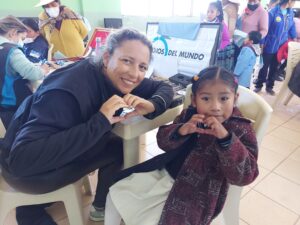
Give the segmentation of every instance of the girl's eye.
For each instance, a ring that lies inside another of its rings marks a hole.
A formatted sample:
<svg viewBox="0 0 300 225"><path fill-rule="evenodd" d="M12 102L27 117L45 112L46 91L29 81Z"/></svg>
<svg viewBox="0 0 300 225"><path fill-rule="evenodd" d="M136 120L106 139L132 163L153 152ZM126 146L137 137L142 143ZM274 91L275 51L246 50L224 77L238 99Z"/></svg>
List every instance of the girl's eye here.
<svg viewBox="0 0 300 225"><path fill-rule="evenodd" d="M207 97L202 97L201 99L204 101L208 101L210 99Z"/></svg>
<svg viewBox="0 0 300 225"><path fill-rule="evenodd" d="M227 101L229 98L227 96L223 96L222 98L221 96L221 101Z"/></svg>

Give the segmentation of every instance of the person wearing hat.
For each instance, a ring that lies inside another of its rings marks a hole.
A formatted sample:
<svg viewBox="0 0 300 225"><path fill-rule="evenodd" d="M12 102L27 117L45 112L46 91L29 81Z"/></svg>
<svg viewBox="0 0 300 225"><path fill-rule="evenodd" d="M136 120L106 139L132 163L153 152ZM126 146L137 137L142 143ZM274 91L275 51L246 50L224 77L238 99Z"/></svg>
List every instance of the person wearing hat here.
<svg viewBox="0 0 300 225"><path fill-rule="evenodd" d="M239 1L240 0L222 0L223 7L223 11L224 21L228 27L230 36L230 38L232 38L234 31L236 27L236 22L238 17Z"/></svg>
<svg viewBox="0 0 300 225"><path fill-rule="evenodd" d="M26 56L31 62L36 63L42 62L48 59L48 43L42 35L40 34L39 29L38 23L35 19L31 18L27 18L22 21L27 27L27 36L24 41L24 45L23 49Z"/></svg>
<svg viewBox="0 0 300 225"><path fill-rule="evenodd" d="M54 47L52 51L54 53L58 51L67 57L78 57L83 55L85 50L84 45L84 38L87 36L88 32L87 28L83 21L82 17L67 7L62 5L61 4L60 0L41 0L35 7L42 6L44 10L39 16L39 26L42 34L48 42L50 46L53 43Z"/></svg>

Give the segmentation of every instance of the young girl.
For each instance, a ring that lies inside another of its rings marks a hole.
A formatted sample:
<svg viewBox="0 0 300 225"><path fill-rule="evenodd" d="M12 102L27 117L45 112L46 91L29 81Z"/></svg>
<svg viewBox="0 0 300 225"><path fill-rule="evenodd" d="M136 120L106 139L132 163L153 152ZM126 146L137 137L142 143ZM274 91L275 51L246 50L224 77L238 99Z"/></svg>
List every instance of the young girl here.
<svg viewBox="0 0 300 225"><path fill-rule="evenodd" d="M221 23L222 25L222 32L221 41L219 49L224 49L230 42L230 36L228 28L228 26L224 23L223 14L222 4L221 1L215 1L217 2L212 2L210 3L207 11L207 15L206 22L213 23Z"/></svg>
<svg viewBox="0 0 300 225"><path fill-rule="evenodd" d="M234 78L233 74L221 68L213 66L203 70L193 78L192 93L192 102L188 109L184 110L175 120L173 124L160 127L157 136L158 145L165 153L143 163L123 171L118 182L111 187L107 199L105 215L105 225L113 225L120 224L121 216L126 224L135 225L181 225L185 224L198 225L208 225L220 212L224 206L229 184L242 186L250 183L258 176L257 155L257 141L250 121L242 116L239 110L235 105L238 97L237 89L238 85Z"/></svg>

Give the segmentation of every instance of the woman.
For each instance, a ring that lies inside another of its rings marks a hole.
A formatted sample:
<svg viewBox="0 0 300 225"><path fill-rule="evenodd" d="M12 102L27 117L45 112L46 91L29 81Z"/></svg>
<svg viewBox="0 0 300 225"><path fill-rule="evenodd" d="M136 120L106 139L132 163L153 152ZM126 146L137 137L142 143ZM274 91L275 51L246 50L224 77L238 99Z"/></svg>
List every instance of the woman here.
<svg viewBox="0 0 300 225"><path fill-rule="evenodd" d="M98 180L101 182L97 185L96 194L90 214L91 219L97 221L103 220L106 197L114 175L121 169L123 161L122 143L120 138L116 137L111 131L114 124L134 115L143 115L150 119L162 114L169 106L173 97L172 87L164 82L150 80L144 77L149 65L152 54L152 45L145 36L134 30L124 29L111 34L108 39L100 63L87 59L56 71L46 78L37 91L23 103L17 112L5 137L2 161L2 173L9 184L21 191L35 193L44 193L52 191L74 182L94 170L99 169ZM55 224L51 217L43 210L46 205L18 207L16 212L18 225L47 224ZM114 115L116 111L125 107L133 107L134 111L123 117ZM19 185L12 183L17 176Z"/></svg>
<svg viewBox="0 0 300 225"><path fill-rule="evenodd" d="M48 43L40 33L38 24L36 20L32 18L27 18L22 21L25 25L26 25L28 30L26 39L24 41L24 45L23 49L26 56L30 61L34 63L38 63L44 61L48 59Z"/></svg>
<svg viewBox="0 0 300 225"><path fill-rule="evenodd" d="M6 129L12 117L17 108L26 97L33 94L28 86L30 81L34 81L42 79L49 71L49 66L45 65L39 66L41 67L35 65L28 60L22 51L23 41L27 34L27 27L19 20L12 16L8 16L0 20L0 70L0 77L1 75L0 84L1 92L0 111L0 117Z"/></svg>
<svg viewBox="0 0 300 225"><path fill-rule="evenodd" d="M229 30L230 38L232 38L234 31L236 27L236 21L237 23L239 4L239 0L222 0L223 7L224 21L228 27Z"/></svg>
<svg viewBox="0 0 300 225"><path fill-rule="evenodd" d="M67 57L75 57L82 56L84 52L84 39L87 35L88 31L83 21L81 16L77 14L70 9L65 6L61 5L60 0L41 0L35 7L42 6L44 10L39 16L39 24L42 35L45 37L49 44L49 45L54 44L53 53L58 51Z"/></svg>
<svg viewBox="0 0 300 225"><path fill-rule="evenodd" d="M275 95L275 92L273 90L278 63L277 58L277 54L279 47L285 43L289 38L296 40L297 35L296 32L295 24L293 20L293 15L292 8L295 3L295 0L280 0L279 4L269 11L269 31L267 35L263 41L263 60L264 64L259 72L257 82L256 82L254 92L260 92L263 86L263 83L266 82L266 92L271 95Z"/></svg>
<svg viewBox="0 0 300 225"><path fill-rule="evenodd" d="M240 27L239 28L239 29L248 34L249 32L254 31L258 31L261 33L262 37L266 36L268 32L268 13L262 6L259 0L248 0L248 3L246 8L242 14L240 18L238 23Z"/></svg>

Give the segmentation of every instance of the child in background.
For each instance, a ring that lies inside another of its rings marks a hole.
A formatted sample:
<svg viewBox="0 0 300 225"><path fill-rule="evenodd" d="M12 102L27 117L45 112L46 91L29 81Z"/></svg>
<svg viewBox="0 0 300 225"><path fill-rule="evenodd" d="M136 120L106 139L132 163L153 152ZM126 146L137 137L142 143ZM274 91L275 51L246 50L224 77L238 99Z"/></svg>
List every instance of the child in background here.
<svg viewBox="0 0 300 225"><path fill-rule="evenodd" d="M251 31L248 35L248 36L244 42L244 45L238 57L236 65L234 71L234 73L238 80L239 85L249 88L250 88L251 76L252 73L256 62L257 57L261 55L261 50L259 44L261 40L261 33L257 31Z"/></svg>
<svg viewBox="0 0 300 225"><path fill-rule="evenodd" d="M222 68L214 66L205 69L192 79L192 104L178 116L172 124L160 127L157 136L158 146L166 152L143 163L127 169L121 172L117 183L110 187L105 209L105 225L118 225L123 217L125 224L136 225L172 225L195 224L208 225L222 211L227 193L229 184L242 186L251 183L258 175L257 157L258 151L256 137L249 120L243 117L235 104L238 97L237 89L238 85L232 73Z"/></svg>
<svg viewBox="0 0 300 225"><path fill-rule="evenodd" d="M222 4L221 1L210 2L207 12L207 17L205 22L214 23L221 23L222 25L222 32L221 41L219 49L224 49L229 43L230 45L230 35L229 33L228 26L224 23L223 14Z"/></svg>

